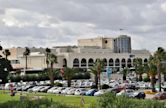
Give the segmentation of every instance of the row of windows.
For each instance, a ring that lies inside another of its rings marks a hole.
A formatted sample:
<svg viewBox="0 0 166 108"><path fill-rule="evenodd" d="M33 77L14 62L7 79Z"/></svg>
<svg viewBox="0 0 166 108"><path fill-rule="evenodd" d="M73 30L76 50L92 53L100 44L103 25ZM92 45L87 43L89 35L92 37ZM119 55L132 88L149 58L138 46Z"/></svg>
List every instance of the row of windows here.
<svg viewBox="0 0 166 108"><path fill-rule="evenodd" d="M131 60L133 59L126 59L128 60L124 59L121 59L121 60L117 58L116 60L115 58L115 60L111 58L111 60L110 58L108 62L107 63L107 59L103 59L104 65L107 66L120 66L120 62L121 64L121 66L124 67L126 66L131 67L132 66L132 62L136 60L135 59ZM87 60L85 58L81 59L81 61L78 60L80 59L76 58L73 60L73 67L79 67L80 62L81 63L81 66L87 66ZM93 65L95 62L91 57L88 61L88 66L93 66ZM141 61L144 63L147 63L148 61L149 60L145 59Z"/></svg>

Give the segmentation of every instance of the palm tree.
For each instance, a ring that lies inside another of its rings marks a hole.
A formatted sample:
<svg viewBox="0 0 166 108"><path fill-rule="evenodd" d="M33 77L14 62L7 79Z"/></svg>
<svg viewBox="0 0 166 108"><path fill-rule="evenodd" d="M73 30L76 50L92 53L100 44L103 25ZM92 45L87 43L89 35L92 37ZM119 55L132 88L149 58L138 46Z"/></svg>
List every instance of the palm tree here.
<svg viewBox="0 0 166 108"><path fill-rule="evenodd" d="M9 72L13 70L12 66L9 60L5 59L6 58L1 58L0 61L1 66L0 67L0 79L3 81L0 83L4 83L3 84L7 82L8 81L7 78L9 74Z"/></svg>
<svg viewBox="0 0 166 108"><path fill-rule="evenodd" d="M149 68L149 64L147 63L143 65L143 72L147 74L148 81L150 81L150 79Z"/></svg>
<svg viewBox="0 0 166 108"><path fill-rule="evenodd" d="M129 71L129 69L128 68L124 68L122 71L123 77L123 81L127 80L126 79L127 74Z"/></svg>
<svg viewBox="0 0 166 108"><path fill-rule="evenodd" d="M53 67L54 63L57 63L57 56L51 53L49 53L47 58L48 66L49 70L46 71L48 71L48 75L50 80L51 85L53 86L54 84L54 72ZM50 66L49 67L49 65L50 65Z"/></svg>
<svg viewBox="0 0 166 108"><path fill-rule="evenodd" d="M157 67L154 63L154 58L152 55L149 59L149 74L151 78L151 82L152 90L153 92L157 91L155 89L156 78L155 77L157 74Z"/></svg>
<svg viewBox="0 0 166 108"><path fill-rule="evenodd" d="M48 71L48 56L51 52L52 51L48 48L45 49L46 55L46 59L47 69Z"/></svg>
<svg viewBox="0 0 166 108"><path fill-rule="evenodd" d="M76 72L77 74L77 69L73 68L66 67L65 69L64 67L64 78L67 79L67 84L69 88L71 85L71 81L73 77L75 74Z"/></svg>
<svg viewBox="0 0 166 108"><path fill-rule="evenodd" d="M97 59L93 67L90 68L90 71L93 75L94 73L95 78L94 76L95 84L96 89L98 86L98 84L100 89L100 74L101 72L104 68L104 64L102 60L98 59ZM99 84L98 83L99 81Z"/></svg>
<svg viewBox="0 0 166 108"><path fill-rule="evenodd" d="M165 50L161 47L160 46L154 54L154 62L157 67L158 78L159 86L159 90L161 93L161 70L160 72L161 69L162 61L166 60L166 54Z"/></svg>
<svg viewBox="0 0 166 108"><path fill-rule="evenodd" d="M25 68L27 69L27 58L30 53L30 49L27 47L26 46L24 53L23 51L23 56L25 56L25 64L26 64Z"/></svg>
<svg viewBox="0 0 166 108"><path fill-rule="evenodd" d="M166 82L166 64L162 64L161 69L162 73L164 77L164 82Z"/></svg>
<svg viewBox="0 0 166 108"><path fill-rule="evenodd" d="M12 55L11 54L9 50L10 49L5 49L3 52L4 56L5 54L5 58L7 61L8 56Z"/></svg>
<svg viewBox="0 0 166 108"><path fill-rule="evenodd" d="M136 71L137 80L142 81L142 74L144 73L143 69L143 65L142 60L141 58L138 58L134 59L135 73ZM139 75L139 79L138 77Z"/></svg>
<svg viewBox="0 0 166 108"><path fill-rule="evenodd" d="M92 66L94 67L90 67L90 72L94 75L95 87L96 89L98 86L98 71L96 67L97 66Z"/></svg>

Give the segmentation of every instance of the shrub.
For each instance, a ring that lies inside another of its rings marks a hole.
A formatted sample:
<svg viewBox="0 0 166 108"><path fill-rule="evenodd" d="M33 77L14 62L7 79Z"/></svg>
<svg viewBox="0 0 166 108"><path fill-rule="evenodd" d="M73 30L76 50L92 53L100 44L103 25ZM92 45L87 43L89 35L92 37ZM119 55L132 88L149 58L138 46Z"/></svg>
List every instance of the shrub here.
<svg viewBox="0 0 166 108"><path fill-rule="evenodd" d="M97 100L99 101L95 104L91 105L91 108L165 108L166 104L166 102L164 101L148 100L141 100L130 98L119 96L121 97L116 97L116 95L114 94L108 93L103 95Z"/></svg>
<svg viewBox="0 0 166 108"><path fill-rule="evenodd" d="M95 85L92 85L91 88L92 89L96 89L99 88Z"/></svg>
<svg viewBox="0 0 166 108"><path fill-rule="evenodd" d="M59 87L63 87L63 84L58 82L57 81L54 85Z"/></svg>
<svg viewBox="0 0 166 108"><path fill-rule="evenodd" d="M66 105L66 104L59 102L51 102L50 100L46 99L33 100L29 100L27 99L23 101L9 101L5 103L1 103L0 106L0 108L77 108L74 106Z"/></svg>
<svg viewBox="0 0 166 108"><path fill-rule="evenodd" d="M80 71L80 73L76 73L73 77L72 79L90 79L90 73L88 72L81 73Z"/></svg>
<svg viewBox="0 0 166 108"><path fill-rule="evenodd" d="M145 82L150 82L150 79L147 77L146 77L142 80Z"/></svg>

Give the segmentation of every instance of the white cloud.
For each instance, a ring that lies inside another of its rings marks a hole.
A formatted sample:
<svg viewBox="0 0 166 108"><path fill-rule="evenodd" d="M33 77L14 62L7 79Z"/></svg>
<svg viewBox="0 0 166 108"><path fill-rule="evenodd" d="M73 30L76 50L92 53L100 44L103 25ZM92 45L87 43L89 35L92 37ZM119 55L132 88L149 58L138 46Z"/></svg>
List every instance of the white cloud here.
<svg viewBox="0 0 166 108"><path fill-rule="evenodd" d="M166 11L166 2L165 2L161 4L161 8L165 13Z"/></svg>
<svg viewBox="0 0 166 108"><path fill-rule="evenodd" d="M13 0L0 0L0 39L6 47L15 46L40 46L49 47L57 45L76 44L78 38L88 38L98 36L113 36L121 34L129 34L131 37L133 42L132 43L134 49L146 48L152 51L158 46L166 47L166 45L164 41L166 33L165 28L166 30L165 18L166 20L166 2L163 0L125 0L66 0L15 0L13 3ZM123 31L119 31L119 29L124 29Z"/></svg>

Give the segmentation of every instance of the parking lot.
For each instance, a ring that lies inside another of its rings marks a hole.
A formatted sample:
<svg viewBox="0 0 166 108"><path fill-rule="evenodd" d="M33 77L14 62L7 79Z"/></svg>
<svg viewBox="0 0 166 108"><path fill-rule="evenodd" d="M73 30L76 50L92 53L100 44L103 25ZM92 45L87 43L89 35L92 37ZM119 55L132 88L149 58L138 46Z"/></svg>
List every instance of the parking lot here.
<svg viewBox="0 0 166 108"><path fill-rule="evenodd" d="M15 92L13 93L28 92L35 92L33 93L41 92L54 94L63 95L73 95L80 96L78 95L95 96L99 96L105 93L112 92L116 93L117 96L124 95L128 97L137 98L141 98L152 99L154 96L154 94L148 94L143 92L151 89L151 84L148 82L137 82L133 80L131 79L133 78L127 78L127 79L124 84L123 80L117 77L116 79L108 81L104 80L101 81L101 85L108 85L108 88L101 88L100 90L92 88L94 84L95 83L91 80L72 80L71 87L67 87L67 81L65 80L55 80L54 83L60 83L64 86L52 86L48 85L51 83L48 81L42 81L24 82L16 82L6 83L5 85L1 85L0 88L2 90L11 90L11 85L11 83L13 88L12 89Z"/></svg>

